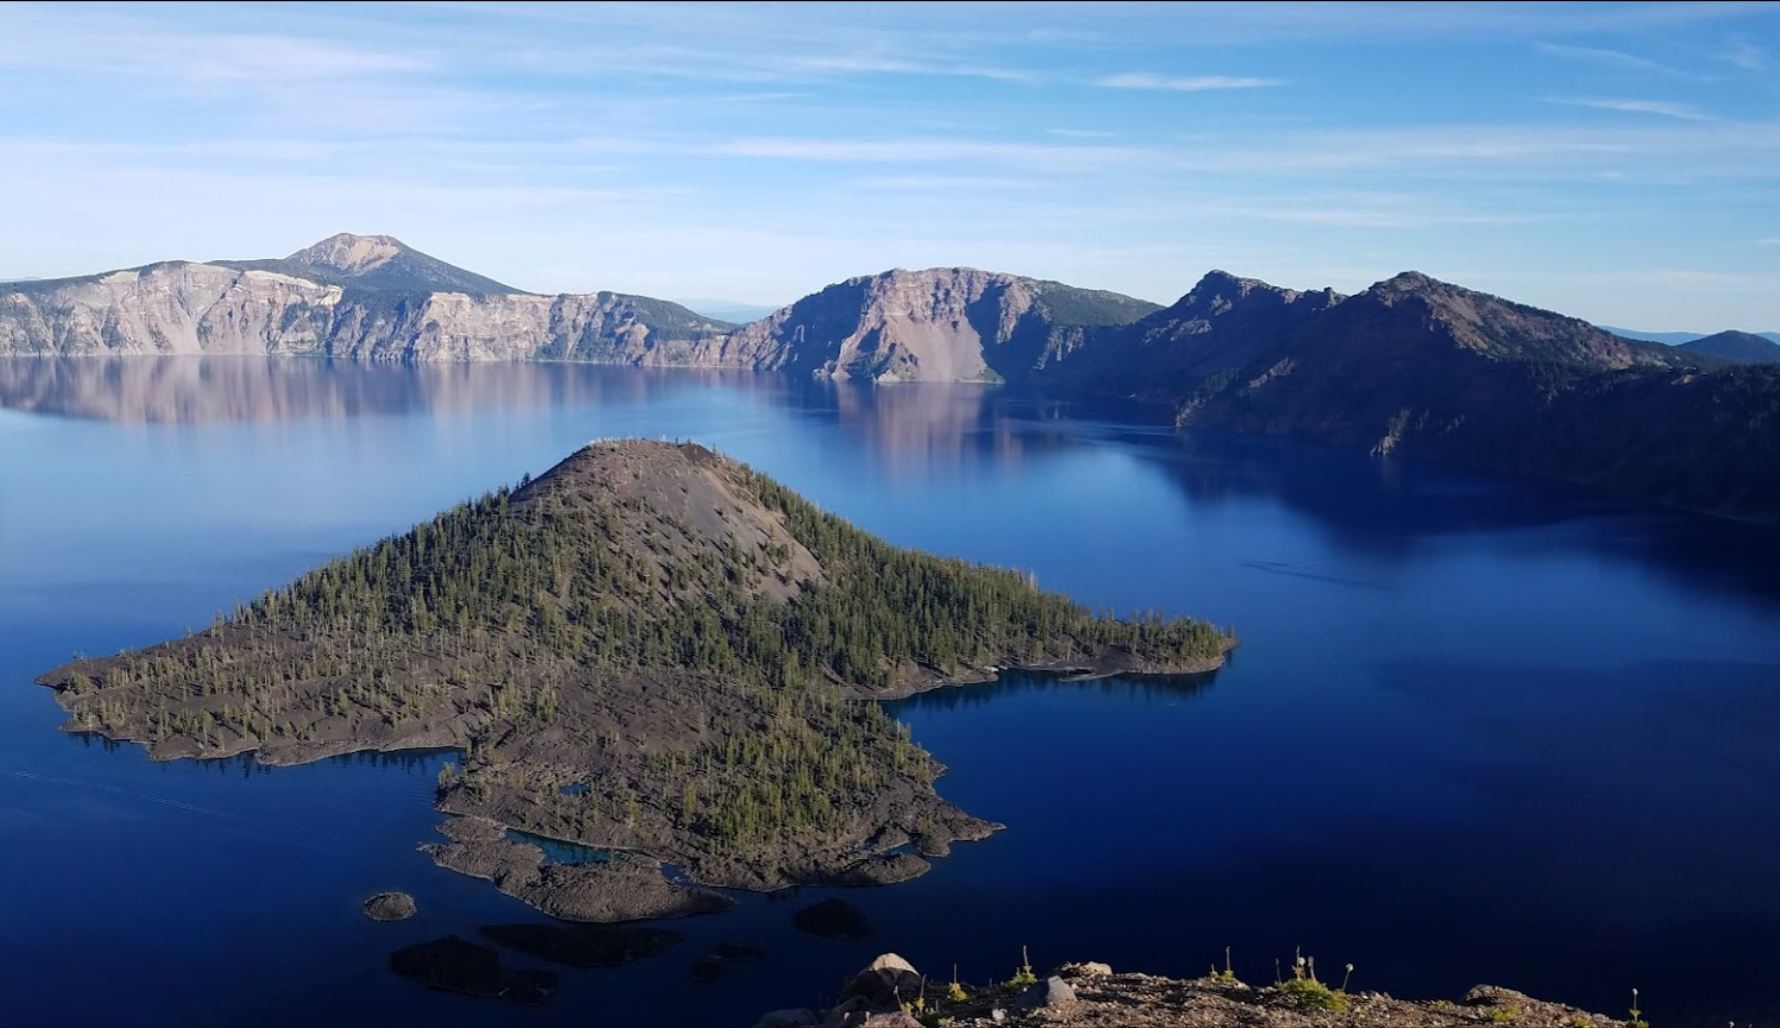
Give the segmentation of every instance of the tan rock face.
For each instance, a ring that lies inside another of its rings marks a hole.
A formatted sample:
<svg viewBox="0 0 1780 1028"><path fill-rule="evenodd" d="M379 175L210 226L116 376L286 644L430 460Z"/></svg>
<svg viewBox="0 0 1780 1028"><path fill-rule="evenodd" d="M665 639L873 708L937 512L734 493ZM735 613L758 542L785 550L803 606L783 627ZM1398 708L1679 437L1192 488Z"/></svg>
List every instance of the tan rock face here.
<svg viewBox="0 0 1780 1028"><path fill-rule="evenodd" d="M477 295L449 292L353 291L275 272L193 263L169 263L84 279L6 287L0 294L0 354L322 354L348 358L423 361L512 360L548 356L632 363L676 363L690 342L661 338L643 323L633 298L611 293L549 297L523 294ZM333 256L365 263L382 259L374 250Z"/></svg>
<svg viewBox="0 0 1780 1028"><path fill-rule="evenodd" d="M244 272L206 264L171 263L35 288L14 287L0 293L0 352L83 354L110 353L272 353L317 351L315 313L339 304L341 289L269 272Z"/></svg>
<svg viewBox="0 0 1780 1028"><path fill-rule="evenodd" d="M837 283L753 324L733 330L664 301L611 293L545 296L475 286L478 277L417 253L389 237L340 235L278 261L231 264L169 263L86 278L0 286L0 354L319 354L350 359L442 362L558 359L610 363L783 371L826 377L885 380L979 381L1021 377L1079 347L1096 327L1126 325L1156 308L1128 297L969 268L898 270ZM411 282L470 283L410 288Z"/></svg>
<svg viewBox="0 0 1780 1028"><path fill-rule="evenodd" d="M401 255L406 247L391 236L359 236L347 233L341 233L291 255L288 260L301 264L324 267L351 274L362 274L383 266Z"/></svg>
<svg viewBox="0 0 1780 1028"><path fill-rule="evenodd" d="M917 270L897 270L835 284L735 333L724 342L712 363L761 369L805 371L821 376L882 380L973 381L1015 376L1080 343L1082 329L1059 326L1040 299L1060 285L970 268ZM1136 303L1112 294L1087 294L1102 301ZM1135 307L1128 321L1146 311Z"/></svg>

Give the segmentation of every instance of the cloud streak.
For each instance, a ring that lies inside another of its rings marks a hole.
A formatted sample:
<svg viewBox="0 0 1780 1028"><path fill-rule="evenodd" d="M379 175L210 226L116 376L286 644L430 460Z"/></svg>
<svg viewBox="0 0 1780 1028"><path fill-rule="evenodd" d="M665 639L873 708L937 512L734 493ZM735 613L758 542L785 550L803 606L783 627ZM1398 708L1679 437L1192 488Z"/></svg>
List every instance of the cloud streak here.
<svg viewBox="0 0 1780 1028"><path fill-rule="evenodd" d="M1718 55L1718 59L1748 73L1755 75L1765 75L1771 66L1771 59L1766 51L1743 38L1733 38L1727 45L1724 51Z"/></svg>
<svg viewBox="0 0 1780 1028"><path fill-rule="evenodd" d="M1618 112L1656 115L1680 120L1701 122L1715 120L1713 116L1689 104L1667 101L1619 98L1577 97L1554 96L1545 98L1546 102L1559 105Z"/></svg>
<svg viewBox="0 0 1780 1028"><path fill-rule="evenodd" d="M1269 88L1287 85L1286 80L1272 78L1218 75L1173 77L1147 72L1129 72L1101 78L1093 82L1098 87L1116 89L1189 92Z"/></svg>
<svg viewBox="0 0 1780 1028"><path fill-rule="evenodd" d="M1540 42L1534 44L1534 50L1544 55L1632 71L1654 73L1676 77L1688 77L1689 73L1657 61L1622 51L1605 48Z"/></svg>

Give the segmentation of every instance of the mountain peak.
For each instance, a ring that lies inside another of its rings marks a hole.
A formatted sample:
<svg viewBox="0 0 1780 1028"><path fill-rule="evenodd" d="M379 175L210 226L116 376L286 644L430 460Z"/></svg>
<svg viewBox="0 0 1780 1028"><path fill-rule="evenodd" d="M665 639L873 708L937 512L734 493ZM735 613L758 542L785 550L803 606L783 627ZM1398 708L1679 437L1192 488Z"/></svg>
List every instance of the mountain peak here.
<svg viewBox="0 0 1780 1028"><path fill-rule="evenodd" d="M1420 293L1439 288L1457 288L1419 271L1407 270L1375 284L1371 289L1378 293L1401 294Z"/></svg>
<svg viewBox="0 0 1780 1028"><path fill-rule="evenodd" d="M279 260L224 262L234 266L277 271L320 282L363 289L383 289L432 292L453 292L480 295L516 294L523 291L450 264L415 249L392 236L338 233Z"/></svg>
<svg viewBox="0 0 1780 1028"><path fill-rule="evenodd" d="M412 252L410 248L394 237L386 235L358 235L350 233L338 233L290 255L287 260L308 266L325 268L349 275L363 274L386 264L405 253Z"/></svg>
<svg viewBox="0 0 1780 1028"><path fill-rule="evenodd" d="M1780 344L1761 335L1735 330L1726 330L1680 345L1677 349L1693 354L1710 356L1737 363L1780 363Z"/></svg>
<svg viewBox="0 0 1780 1028"><path fill-rule="evenodd" d="M1296 295L1296 291L1284 289L1259 279L1241 276L1219 269L1214 269L1205 273L1183 300L1196 296L1233 294L1239 298L1257 289Z"/></svg>

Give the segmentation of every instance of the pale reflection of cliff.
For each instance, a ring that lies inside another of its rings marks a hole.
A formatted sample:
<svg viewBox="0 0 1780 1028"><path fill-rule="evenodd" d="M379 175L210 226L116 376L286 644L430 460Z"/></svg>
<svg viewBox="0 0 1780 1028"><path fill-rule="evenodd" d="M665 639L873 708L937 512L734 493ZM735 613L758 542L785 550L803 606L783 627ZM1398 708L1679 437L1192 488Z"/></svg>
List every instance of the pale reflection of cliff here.
<svg viewBox="0 0 1780 1028"><path fill-rule="evenodd" d="M345 417L415 413L448 414L485 410L644 404L682 390L721 382L722 373L526 363L411 365L328 361L324 359L239 357L0 358L0 408L121 422L197 422Z"/></svg>
<svg viewBox="0 0 1780 1028"><path fill-rule="evenodd" d="M343 418L413 414L440 416L485 411L647 406L690 392L717 390L810 417L828 418L882 459L889 473L957 477L988 465L1010 466L1035 454L1069 447L1074 431L1062 420L1066 408L984 385L914 383L880 386L776 374L519 362L408 365L287 357L130 357L0 358L0 408L71 417L138 423L189 423Z"/></svg>
<svg viewBox="0 0 1780 1028"><path fill-rule="evenodd" d="M890 474L917 474L928 477L955 477L988 464L1007 468L1036 455L1073 446L1075 435L1071 429L1048 420L1033 400L994 386L942 383L876 385L817 379L806 386L806 393L832 404L839 426L880 456Z"/></svg>

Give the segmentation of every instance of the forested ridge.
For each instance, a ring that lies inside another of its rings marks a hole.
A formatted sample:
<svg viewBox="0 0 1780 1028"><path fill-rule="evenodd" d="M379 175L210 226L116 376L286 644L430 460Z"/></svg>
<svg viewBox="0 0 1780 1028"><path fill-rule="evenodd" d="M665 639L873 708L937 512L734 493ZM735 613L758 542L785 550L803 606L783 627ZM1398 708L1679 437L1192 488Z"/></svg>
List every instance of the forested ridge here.
<svg viewBox="0 0 1780 1028"><path fill-rule="evenodd" d="M989 830L934 794L938 765L866 696L897 694L1009 665L1186 672L1214 668L1231 641L1205 622L1152 616L1122 621L1037 589L1026 575L898 549L822 511L769 478L693 445L601 443L579 452L536 481L497 491L309 573L186 639L113 658L78 662L45 676L71 714L70 727L146 742L157 759L257 751L269 762L296 762L362 748L463 747L466 758L440 780L441 806L559 839L640 850L682 864L707 883L761 885L858 875L861 861L911 841L928 853ZM892 877L920 872L906 853Z"/></svg>

